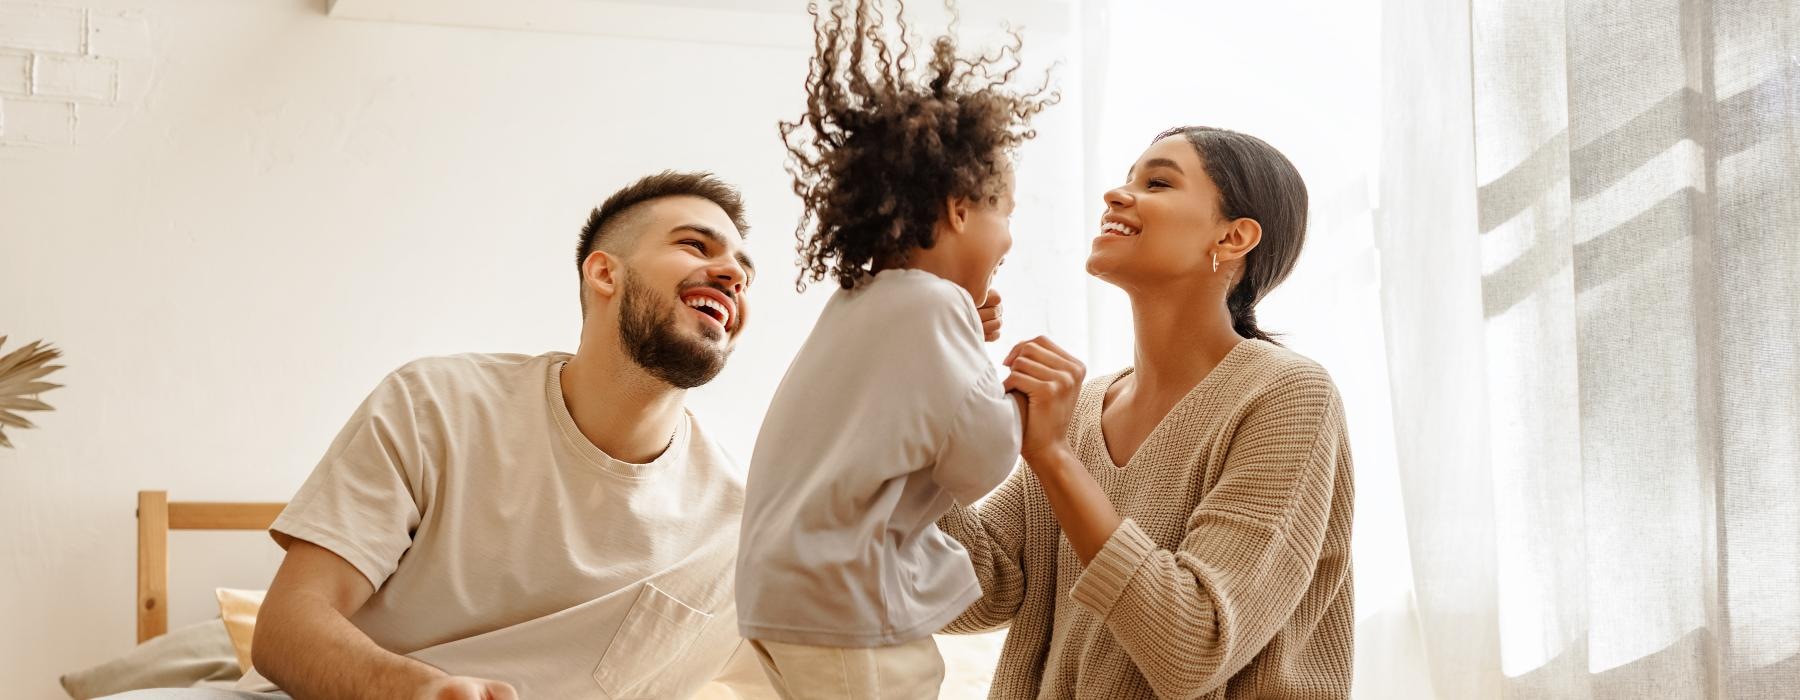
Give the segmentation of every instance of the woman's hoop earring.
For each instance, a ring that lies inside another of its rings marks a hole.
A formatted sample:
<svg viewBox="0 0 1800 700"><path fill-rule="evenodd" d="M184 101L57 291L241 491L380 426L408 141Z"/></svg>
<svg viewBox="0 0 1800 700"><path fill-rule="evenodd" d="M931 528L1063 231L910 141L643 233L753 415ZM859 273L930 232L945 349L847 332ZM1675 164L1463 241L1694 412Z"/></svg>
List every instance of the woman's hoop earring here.
<svg viewBox="0 0 1800 700"><path fill-rule="evenodd" d="M1219 268L1219 265L1216 251L1212 253L1212 271L1217 272Z"/></svg>

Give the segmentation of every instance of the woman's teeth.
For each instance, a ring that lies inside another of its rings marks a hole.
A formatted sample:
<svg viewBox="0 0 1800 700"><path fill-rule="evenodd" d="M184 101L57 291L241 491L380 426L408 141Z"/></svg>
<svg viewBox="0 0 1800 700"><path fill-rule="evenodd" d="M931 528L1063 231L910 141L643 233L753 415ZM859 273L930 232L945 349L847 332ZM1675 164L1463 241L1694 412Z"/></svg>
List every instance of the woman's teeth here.
<svg viewBox="0 0 1800 700"><path fill-rule="evenodd" d="M1134 236L1139 234L1139 230L1115 221L1104 221L1101 226L1102 234L1120 236Z"/></svg>

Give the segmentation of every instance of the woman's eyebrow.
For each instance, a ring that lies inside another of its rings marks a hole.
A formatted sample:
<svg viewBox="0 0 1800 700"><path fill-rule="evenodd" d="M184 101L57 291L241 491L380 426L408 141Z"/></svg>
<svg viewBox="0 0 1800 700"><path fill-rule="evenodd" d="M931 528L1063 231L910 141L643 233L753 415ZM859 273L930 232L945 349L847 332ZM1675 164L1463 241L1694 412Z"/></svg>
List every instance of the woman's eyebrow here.
<svg viewBox="0 0 1800 700"><path fill-rule="evenodd" d="M1166 158L1153 158L1145 163L1147 168L1158 167L1166 167L1171 169L1180 174L1186 175L1182 168L1173 160Z"/></svg>
<svg viewBox="0 0 1800 700"><path fill-rule="evenodd" d="M1158 157L1145 162L1146 169L1158 167L1165 167L1174 170L1177 174L1185 175L1185 171L1174 160ZM1128 181L1134 178L1137 170L1135 164L1127 172L1126 180Z"/></svg>

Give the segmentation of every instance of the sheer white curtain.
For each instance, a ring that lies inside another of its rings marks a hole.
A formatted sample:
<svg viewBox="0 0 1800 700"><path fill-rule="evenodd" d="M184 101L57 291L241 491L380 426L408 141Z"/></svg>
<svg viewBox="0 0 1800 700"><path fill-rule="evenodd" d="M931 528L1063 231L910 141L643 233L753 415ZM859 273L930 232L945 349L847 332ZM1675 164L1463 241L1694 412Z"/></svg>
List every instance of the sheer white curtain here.
<svg viewBox="0 0 1800 700"><path fill-rule="evenodd" d="M1399 463L1426 657L1435 697L1793 697L1800 670L1800 339L1800 68L1800 4L1792 0L1503 0L1476 3L1388 0L1384 12L1383 167L1378 225Z"/></svg>

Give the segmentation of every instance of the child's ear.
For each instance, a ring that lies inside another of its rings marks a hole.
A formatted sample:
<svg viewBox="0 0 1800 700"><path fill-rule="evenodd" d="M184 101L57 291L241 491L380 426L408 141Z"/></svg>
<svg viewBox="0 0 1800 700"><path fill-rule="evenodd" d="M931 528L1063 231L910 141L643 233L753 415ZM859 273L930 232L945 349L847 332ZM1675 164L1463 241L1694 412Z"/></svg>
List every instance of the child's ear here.
<svg viewBox="0 0 1800 700"><path fill-rule="evenodd" d="M946 199L943 219L946 227L952 232L959 234L966 228L972 203L968 198L952 196Z"/></svg>
<svg viewBox="0 0 1800 700"><path fill-rule="evenodd" d="M619 292L622 272L622 262L606 251L596 250L584 260L581 268L583 284L586 291L593 294L597 299L610 299Z"/></svg>

